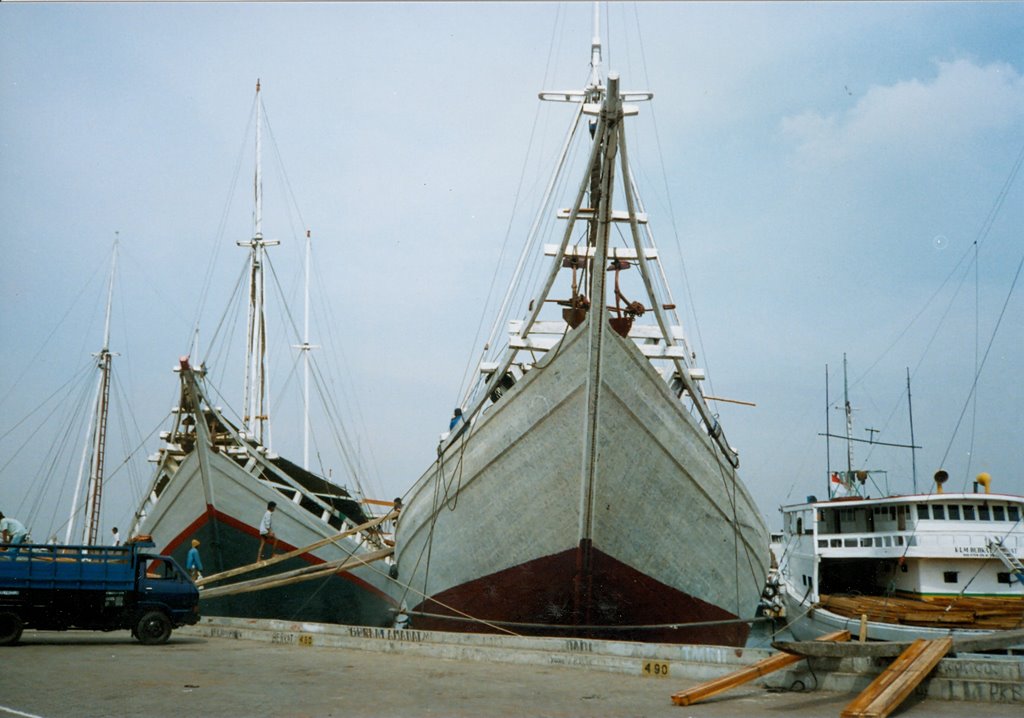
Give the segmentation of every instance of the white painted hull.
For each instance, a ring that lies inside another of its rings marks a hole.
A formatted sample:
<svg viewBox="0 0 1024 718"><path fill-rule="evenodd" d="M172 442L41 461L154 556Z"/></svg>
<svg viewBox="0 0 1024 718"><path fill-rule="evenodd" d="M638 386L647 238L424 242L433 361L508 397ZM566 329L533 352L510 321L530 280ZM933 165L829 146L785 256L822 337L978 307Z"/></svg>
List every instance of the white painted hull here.
<svg viewBox="0 0 1024 718"><path fill-rule="evenodd" d="M447 451L444 464L435 462L410 491L396 534L400 580L410 585L410 607L428 595L462 602L452 607L471 615L494 620L525 618L544 624L685 623L753 615L768 567L768 536L763 520L737 475L632 342L606 331L601 357L603 382L595 434L596 469L589 495L583 471L587 412L586 374L591 362L585 324L569 333L564 342L480 418L465 441ZM661 591L662 600L633 596L631 585L604 585L584 617L569 599L580 576L552 575L552 557L575 554L588 537L594 551L614 565L600 581L644 584L651 591ZM502 577L518 568L563 602L534 608L532 615L487 593L516 589L502 584ZM746 626L704 632L705 642L735 642L746 636ZM428 603L424 610L445 610ZM584 512L593 512L589 527ZM560 593L552 583L566 584Z"/></svg>
<svg viewBox="0 0 1024 718"><path fill-rule="evenodd" d="M279 538L279 553L305 546L338 532L331 526L310 516L307 512L282 496L229 458L208 450L204 458L210 478L211 495L206 498L198 449L187 456L136 531L151 535L159 551L176 556L183 566L191 540L197 537L206 575L254 563L259 543L257 526L268 501L275 500L274 528ZM251 617L272 617L370 625L389 625L395 605L385 564L372 564L335 575L326 587L322 581L312 581L276 589L204 602L205 613ZM368 550L349 538L314 550L273 571L342 559ZM271 548L264 547L265 558Z"/></svg>

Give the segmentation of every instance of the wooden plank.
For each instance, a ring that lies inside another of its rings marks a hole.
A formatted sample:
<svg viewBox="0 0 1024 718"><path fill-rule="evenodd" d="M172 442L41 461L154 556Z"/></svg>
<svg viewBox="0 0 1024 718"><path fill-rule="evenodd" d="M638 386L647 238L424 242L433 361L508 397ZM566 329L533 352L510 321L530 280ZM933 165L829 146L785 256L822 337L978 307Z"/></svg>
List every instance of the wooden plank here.
<svg viewBox="0 0 1024 718"><path fill-rule="evenodd" d="M976 630L1012 630L1021 626L1024 619L1024 597L1017 596L995 597L962 596L948 597L923 597L822 595L818 605L825 610L856 621L861 614L868 614L869 621L940 628L962 628Z"/></svg>
<svg viewBox="0 0 1024 718"><path fill-rule="evenodd" d="M688 689L671 694L672 701L677 705L691 705L802 660L806 656L784 652L770 656L747 667ZM817 641L847 641L851 638L849 631L838 631L820 637Z"/></svg>
<svg viewBox="0 0 1024 718"><path fill-rule="evenodd" d="M952 638L946 638L933 640L917 639L881 674L848 705L841 714L841 718L885 718L902 703L927 676L947 653L952 645Z"/></svg>
<svg viewBox="0 0 1024 718"><path fill-rule="evenodd" d="M302 555L329 544L337 542L361 531L370 529L390 519L398 517L398 511L392 511L387 514L360 525L337 534L317 541L307 546L301 547L289 552L275 556L268 559L207 576L195 581L197 587L203 587L209 584L271 566Z"/></svg>
<svg viewBox="0 0 1024 718"><path fill-rule="evenodd" d="M276 575L200 590L200 600L263 590L326 577L362 566L387 557L393 554L394 549L389 547L372 552L354 555L349 558L306 567Z"/></svg>
<svg viewBox="0 0 1024 718"><path fill-rule="evenodd" d="M630 218L628 212L620 210L613 210L611 218L612 222L629 222ZM590 220L596 217L595 211L591 208L583 208L581 207L577 213L577 219L582 220ZM558 209L558 211L556 215L558 219L569 219L573 211L568 208ZM645 213L636 213L637 222L641 224L646 224L649 216Z"/></svg>
<svg viewBox="0 0 1024 718"><path fill-rule="evenodd" d="M530 335L544 334L555 335L560 337L566 334L568 330L566 322L551 320L547 321L537 321L531 326ZM636 323L632 326L628 336L632 338L653 339L664 339L663 334L657 325ZM525 322L519 318L508 322L508 331L510 335L519 335ZM672 325L670 330L674 339L682 340L684 336L680 325Z"/></svg>
<svg viewBox="0 0 1024 718"><path fill-rule="evenodd" d="M554 335L542 335L536 336L531 334L526 337L515 335L509 336L509 348L538 352L545 352L550 350L561 341L562 336ZM667 346L660 344L642 344L637 346L638 350L646 357L650 359L686 359L687 355L685 348L680 345Z"/></svg>
<svg viewBox="0 0 1024 718"><path fill-rule="evenodd" d="M608 254L609 258L629 260L636 260L638 255L635 248L615 247L608 247ZM594 247L572 246L567 246L564 256L569 257L588 258L594 255ZM544 252L546 256L557 256L560 245L550 244L544 244ZM651 247L644 247L644 255L647 260L658 259L658 252L657 248Z"/></svg>
<svg viewBox="0 0 1024 718"><path fill-rule="evenodd" d="M948 611L910 611L903 613L900 617L900 623L912 623L923 622L946 624L969 624L974 622L976 614L972 611L954 610Z"/></svg>

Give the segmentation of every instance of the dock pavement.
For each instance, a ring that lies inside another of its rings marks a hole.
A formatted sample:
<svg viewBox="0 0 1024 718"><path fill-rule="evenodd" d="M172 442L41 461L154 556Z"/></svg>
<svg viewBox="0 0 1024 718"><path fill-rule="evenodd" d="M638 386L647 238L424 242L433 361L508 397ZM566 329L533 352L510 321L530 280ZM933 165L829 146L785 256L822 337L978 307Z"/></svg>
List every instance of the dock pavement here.
<svg viewBox="0 0 1024 718"><path fill-rule="evenodd" d="M124 632L26 632L19 646L0 649L0 718L87 718L105 716L141 716L146 718L225 717L347 717L472 716L730 718L839 716L857 690L825 690L812 684L825 676L795 673L781 678L790 685L748 685L695 706L673 706L670 694L701 682L694 671L724 672L728 666L685 668L681 658L626 655L642 644L569 643L555 639L519 639L460 636L451 645L424 632L395 639L395 631L306 624L207 619L198 626L176 631L165 646L142 646ZM961 716L976 718L1020 716L1024 693L1019 677L1020 661L1010 663L1017 672L997 698L979 695L980 701L948 700L921 692L911 697L895 714L903 718ZM726 653L699 653L711 660L750 661L750 651L715 649ZM650 669L652 661L669 665L668 676ZM589 656L583 660L566 660L574 654ZM441 650L442 645L460 646L455 651Z"/></svg>

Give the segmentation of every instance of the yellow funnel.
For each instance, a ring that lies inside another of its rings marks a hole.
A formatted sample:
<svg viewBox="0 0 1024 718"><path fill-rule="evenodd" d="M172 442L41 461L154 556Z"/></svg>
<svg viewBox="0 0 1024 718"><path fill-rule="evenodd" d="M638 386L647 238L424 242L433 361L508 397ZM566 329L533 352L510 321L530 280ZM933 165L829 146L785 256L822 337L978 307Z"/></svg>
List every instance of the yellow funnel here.
<svg viewBox="0 0 1024 718"><path fill-rule="evenodd" d="M976 478L976 483L981 484L984 488L984 493L990 493L991 476L987 472L983 472L978 474Z"/></svg>

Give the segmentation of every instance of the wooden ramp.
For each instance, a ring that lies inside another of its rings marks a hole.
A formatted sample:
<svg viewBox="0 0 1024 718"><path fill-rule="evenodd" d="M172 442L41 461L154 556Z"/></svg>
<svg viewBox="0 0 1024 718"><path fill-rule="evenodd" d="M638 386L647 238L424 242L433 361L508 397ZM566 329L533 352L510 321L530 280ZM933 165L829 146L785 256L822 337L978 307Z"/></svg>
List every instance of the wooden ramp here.
<svg viewBox="0 0 1024 718"><path fill-rule="evenodd" d="M952 639L948 637L934 640L917 639L882 673L841 712L841 718L886 718L922 682L949 650L952 645Z"/></svg>
<svg viewBox="0 0 1024 718"><path fill-rule="evenodd" d="M806 656L782 652L768 657L740 670L676 693L671 696L673 703L677 705L691 705L770 673L803 660ZM832 633L819 637L817 641L849 641L850 632L845 630Z"/></svg>

